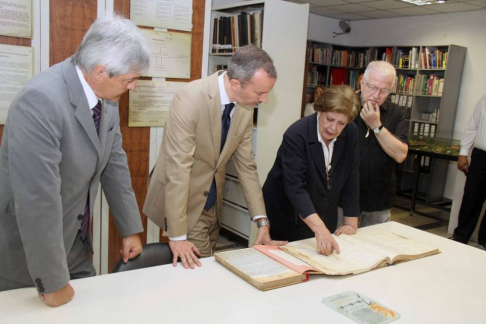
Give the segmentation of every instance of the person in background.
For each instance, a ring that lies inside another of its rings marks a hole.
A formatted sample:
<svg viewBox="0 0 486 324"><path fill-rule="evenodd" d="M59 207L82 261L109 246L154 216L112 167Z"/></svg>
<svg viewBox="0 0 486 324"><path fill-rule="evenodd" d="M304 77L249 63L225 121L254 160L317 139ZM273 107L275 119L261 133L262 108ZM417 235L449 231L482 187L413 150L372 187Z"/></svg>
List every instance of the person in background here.
<svg viewBox="0 0 486 324"><path fill-rule="evenodd" d="M308 103L306 104L304 112L304 117L308 116L315 113L316 111L314 107L314 104L315 102L319 97L325 89L323 86L319 85L317 85L314 89Z"/></svg>
<svg viewBox="0 0 486 324"><path fill-rule="evenodd" d="M384 61L373 61L368 66L360 83L361 85L360 97L362 108L359 115L354 121L358 129L360 156L360 208L362 212L360 220L360 227L372 225L390 221L391 217L390 212L394 202L396 189L396 164L404 161L408 152L408 122L405 117L405 110L394 103L386 100L392 87L396 74L395 68L389 63Z"/></svg>
<svg viewBox="0 0 486 324"><path fill-rule="evenodd" d="M260 48L251 45L240 48L230 59L227 71L219 71L204 79L193 81L177 92L172 102L168 115L159 156L151 177L143 211L154 223L161 227L169 238L169 244L174 256L173 266L176 266L178 256L185 268L194 268L202 265L197 256L208 257L213 255L219 232L226 164L231 157L237 171L238 177L250 215L258 227L256 244L282 245L286 243L271 241L268 223L252 147L253 114L254 106L266 101L276 81L277 73L269 55Z"/></svg>
<svg viewBox="0 0 486 324"><path fill-rule="evenodd" d="M457 166L460 171L464 172L467 177L462 201L459 213L458 224L454 231L452 239L455 241L467 244L477 225L483 205L486 199L486 100L486 96L483 96L476 105L474 112L469 122L461 144L460 157L459 155ZM486 215L483 216L478 233L478 243L480 248L486 250ZM467 157L472 147L471 161L470 165Z"/></svg>
<svg viewBox="0 0 486 324"><path fill-rule="evenodd" d="M355 234L358 227L359 205L359 160L358 133L356 125L352 122L359 113L360 104L357 96L350 86L341 85L325 89L314 104L317 113L299 120L289 127L285 133L274 164L268 175L263 188L263 193L269 219L271 223L270 234L274 239L292 241L315 237L319 253L328 255L335 251L339 254L339 247L331 234ZM344 206L344 225L337 228L338 215L337 210L340 200Z"/></svg>
<svg viewBox="0 0 486 324"><path fill-rule="evenodd" d="M359 74L359 75L356 80L356 93L357 91L358 95L361 90L361 80L363 79L364 75L364 73L363 73Z"/></svg>
<svg viewBox="0 0 486 324"><path fill-rule="evenodd" d="M151 54L144 37L131 21L120 17L98 18L90 27L74 56L31 78L15 97L10 107L0 150L0 291L24 287L35 286L42 301L48 306L59 306L70 301L75 293L69 280L93 276L96 274L90 259L92 241L89 226L100 181L103 187L110 209L123 240L122 256L125 263L143 250L139 233L143 231L139 210L131 184L126 155L123 149L119 123L118 100L129 89L135 89L137 78L149 68Z"/></svg>

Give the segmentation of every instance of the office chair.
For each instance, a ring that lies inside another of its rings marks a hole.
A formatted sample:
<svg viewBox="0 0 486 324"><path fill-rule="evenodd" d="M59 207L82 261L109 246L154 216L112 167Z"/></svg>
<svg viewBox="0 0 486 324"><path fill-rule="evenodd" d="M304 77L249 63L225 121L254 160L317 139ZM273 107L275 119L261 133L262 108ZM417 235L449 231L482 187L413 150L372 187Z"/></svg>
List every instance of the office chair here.
<svg viewBox="0 0 486 324"><path fill-rule="evenodd" d="M135 258L128 260L127 264L123 263L123 259L120 259L113 269L112 273L127 271L168 264L172 263L173 255L168 244L169 243L152 243L143 246L143 251Z"/></svg>

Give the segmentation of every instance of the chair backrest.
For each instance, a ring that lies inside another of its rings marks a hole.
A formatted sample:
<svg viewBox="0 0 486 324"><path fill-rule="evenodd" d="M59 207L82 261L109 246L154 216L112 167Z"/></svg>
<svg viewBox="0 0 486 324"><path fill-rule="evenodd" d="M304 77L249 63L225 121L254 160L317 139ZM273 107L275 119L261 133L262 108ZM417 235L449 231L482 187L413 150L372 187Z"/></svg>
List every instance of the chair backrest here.
<svg viewBox="0 0 486 324"><path fill-rule="evenodd" d="M172 263L173 256L168 243L152 243L143 246L143 250L141 254L125 263L120 259L113 269L112 273L127 271L155 266L168 264Z"/></svg>

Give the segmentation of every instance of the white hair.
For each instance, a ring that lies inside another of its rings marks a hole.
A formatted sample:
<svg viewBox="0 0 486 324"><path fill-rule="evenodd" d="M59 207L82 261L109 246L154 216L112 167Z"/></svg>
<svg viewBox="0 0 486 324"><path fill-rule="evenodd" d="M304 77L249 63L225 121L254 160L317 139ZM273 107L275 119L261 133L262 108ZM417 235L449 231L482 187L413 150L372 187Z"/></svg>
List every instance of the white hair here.
<svg viewBox="0 0 486 324"><path fill-rule="evenodd" d="M136 73L143 74L149 67L150 63L151 53L146 40L136 25L131 21L120 16L98 18L91 26L87 32L72 59L72 62L88 73L93 72L94 68L100 64L106 65L108 73L110 77L117 76L128 73Z"/></svg>
<svg viewBox="0 0 486 324"><path fill-rule="evenodd" d="M371 72L372 70L378 73L383 77L387 78L386 77L390 76L395 77L396 75L396 71L393 65L388 62L384 61L374 61L370 62L366 69L364 73L364 78L368 79Z"/></svg>

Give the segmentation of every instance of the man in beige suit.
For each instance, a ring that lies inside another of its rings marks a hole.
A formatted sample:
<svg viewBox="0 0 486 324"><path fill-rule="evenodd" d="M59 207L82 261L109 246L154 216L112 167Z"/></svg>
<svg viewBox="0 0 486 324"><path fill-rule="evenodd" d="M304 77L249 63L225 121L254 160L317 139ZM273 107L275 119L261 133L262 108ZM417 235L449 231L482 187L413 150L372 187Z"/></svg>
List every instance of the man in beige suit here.
<svg viewBox="0 0 486 324"><path fill-rule="evenodd" d="M232 157L252 221L257 221L258 230L256 244L282 245L286 242L272 241L269 234L269 224L267 219L251 143L253 124L253 110L255 105L265 102L276 81L276 71L272 60L266 52L254 46L246 46L237 51L232 57L228 66L228 72L220 71L206 78L189 83L176 94L170 107L159 156L151 178L143 212L156 224L162 228L170 240L169 244L174 256L174 267L179 257L185 268L201 266L197 256L207 257L213 254L220 227L219 220L221 214L226 162ZM230 127L227 136L224 130Z"/></svg>

